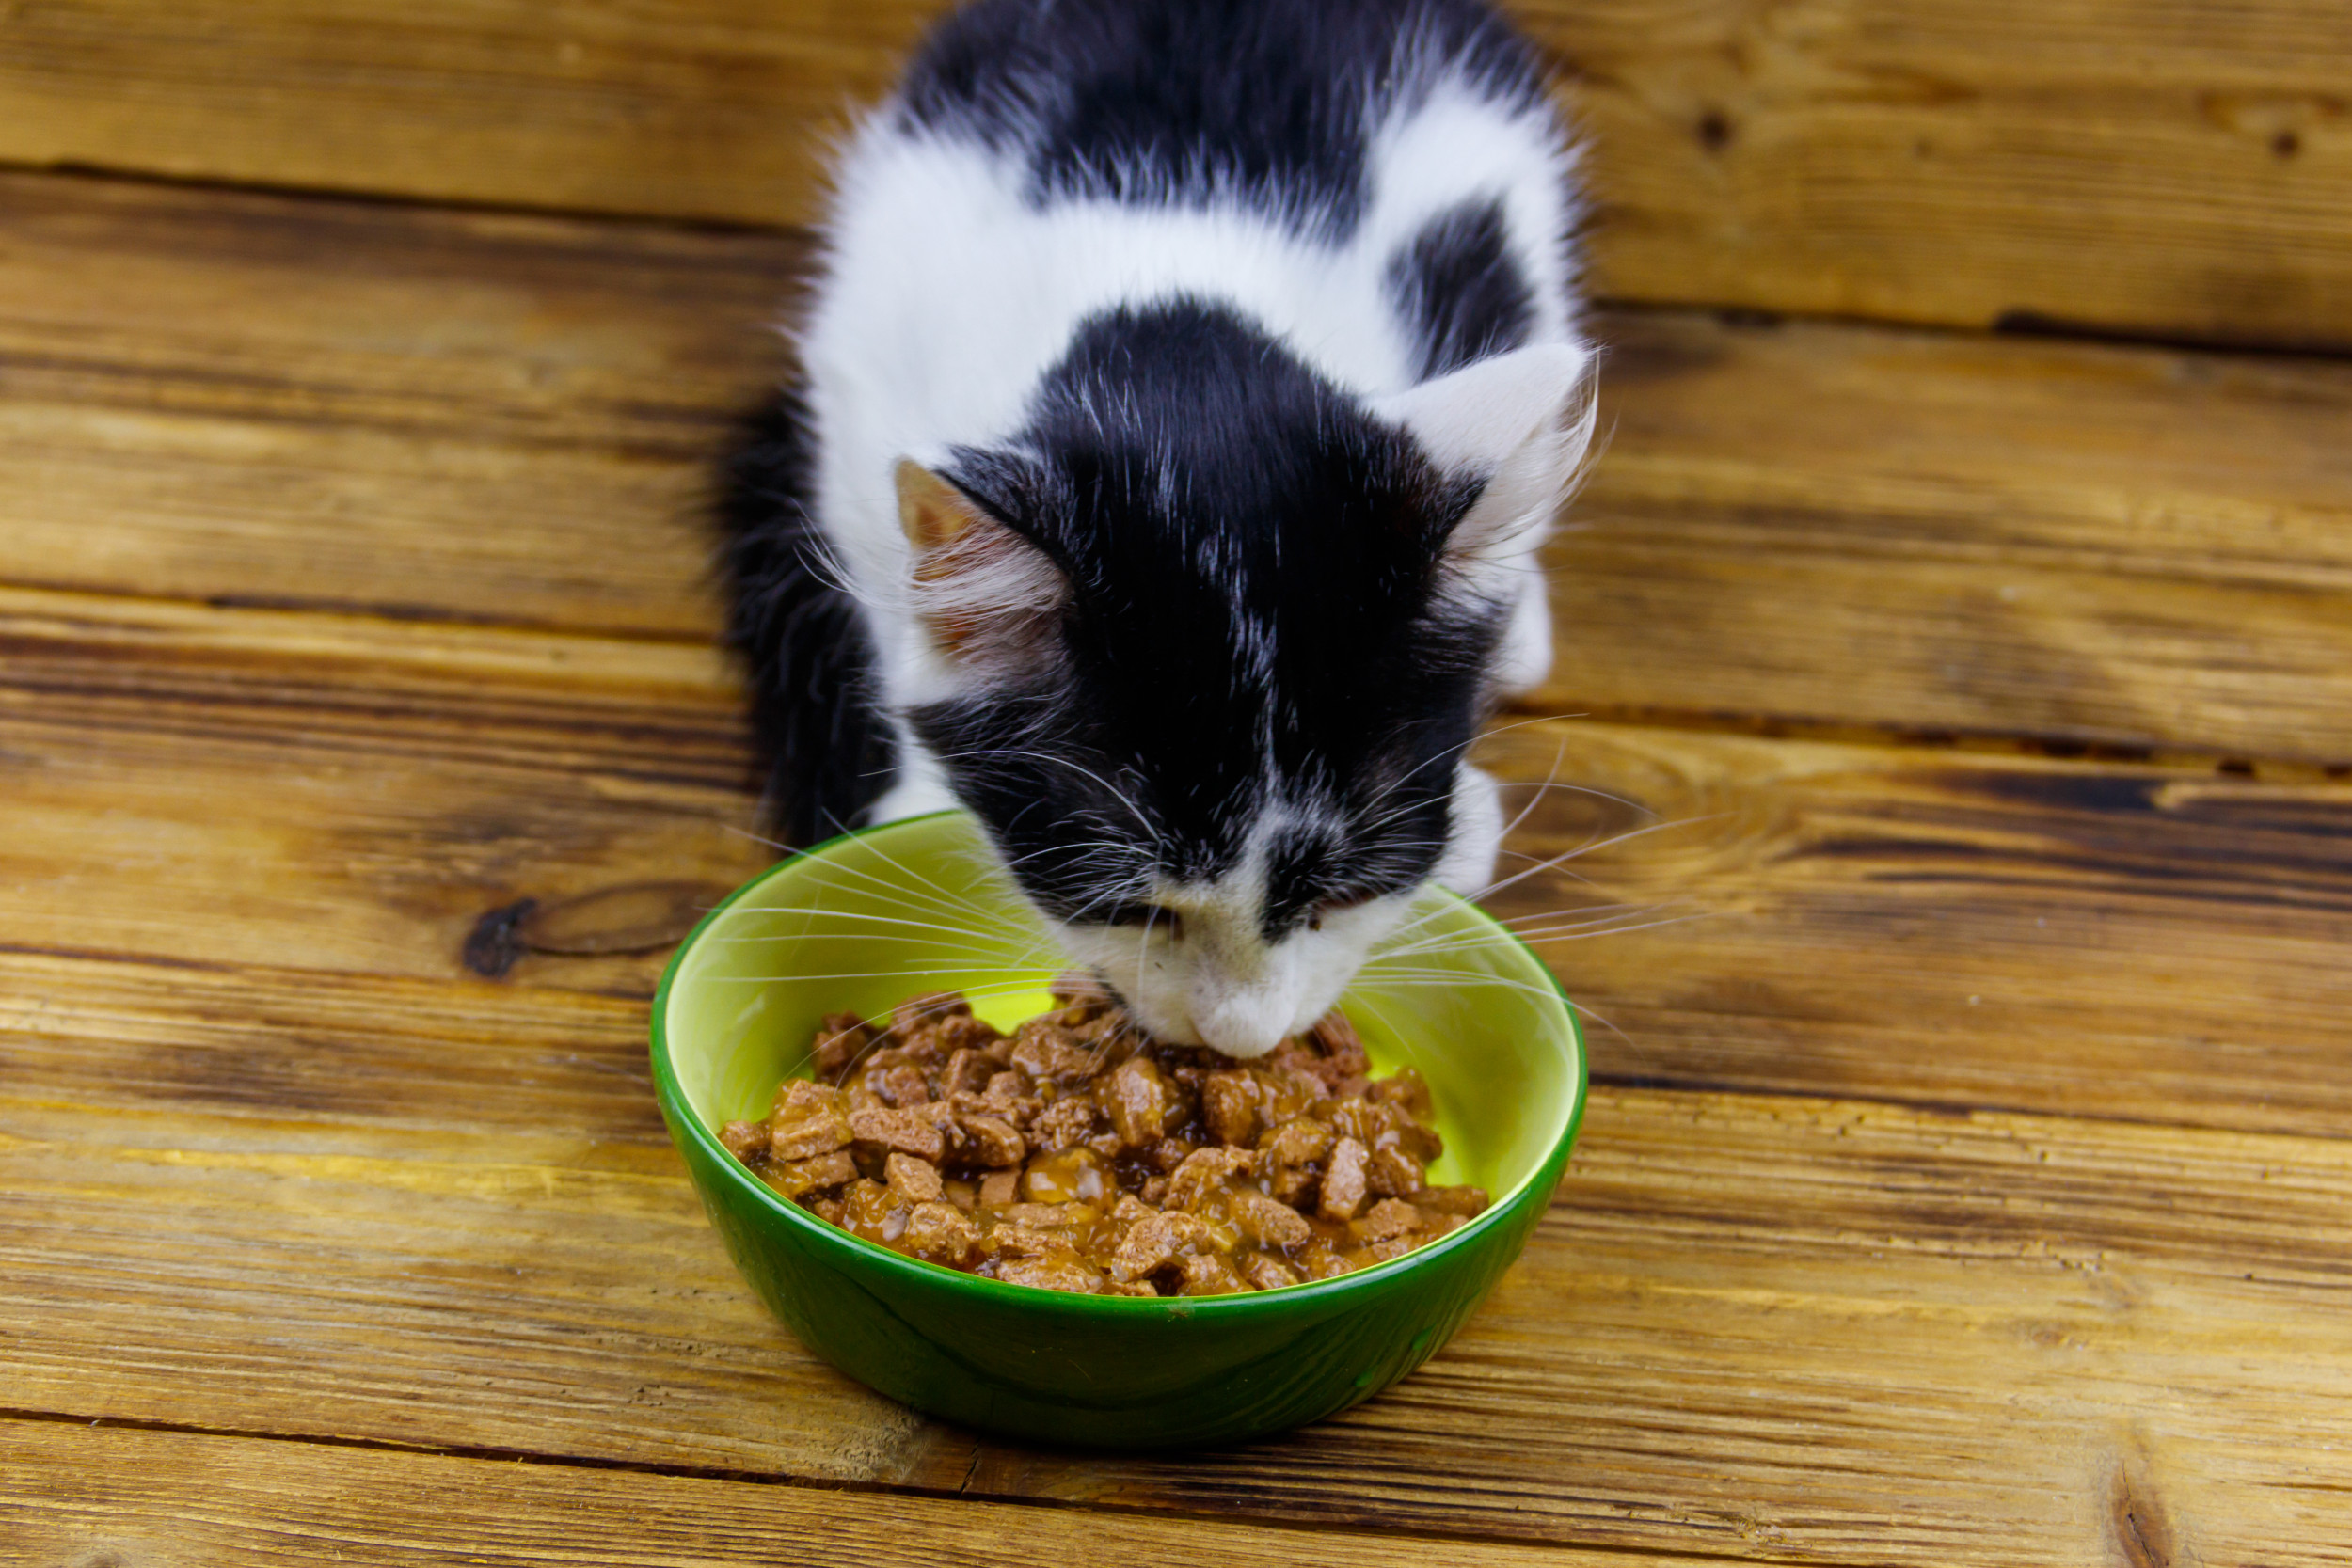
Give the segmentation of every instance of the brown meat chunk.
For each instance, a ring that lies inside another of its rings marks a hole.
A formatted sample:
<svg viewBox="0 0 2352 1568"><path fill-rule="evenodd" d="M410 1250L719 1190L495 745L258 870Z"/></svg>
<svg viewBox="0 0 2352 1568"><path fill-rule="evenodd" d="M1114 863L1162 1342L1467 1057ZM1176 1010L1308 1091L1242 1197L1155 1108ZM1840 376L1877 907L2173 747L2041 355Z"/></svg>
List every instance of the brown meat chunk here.
<svg viewBox="0 0 2352 1568"><path fill-rule="evenodd" d="M848 1121L857 1142L877 1153L893 1148L937 1164L945 1154L946 1139L939 1126L917 1110L870 1107L851 1112Z"/></svg>
<svg viewBox="0 0 2352 1568"><path fill-rule="evenodd" d="M1376 1102L1395 1104L1416 1118L1426 1121L1433 1116L1433 1098L1427 1083L1416 1069L1408 1066L1401 1068L1390 1077L1371 1083L1365 1090L1365 1098Z"/></svg>
<svg viewBox="0 0 2352 1568"><path fill-rule="evenodd" d="M1330 1152L1335 1135L1332 1128L1324 1121L1300 1117L1271 1130L1257 1141L1270 1164L1304 1164L1322 1160Z"/></svg>
<svg viewBox="0 0 2352 1568"><path fill-rule="evenodd" d="M816 1072L828 1079L837 1079L871 1046L873 1035L856 1014L844 1012L825 1015L815 1037L811 1050L811 1057Z"/></svg>
<svg viewBox="0 0 2352 1568"><path fill-rule="evenodd" d="M1409 1197L1422 1191L1425 1183L1422 1166L1412 1155L1398 1148L1384 1147L1372 1150L1367 1186L1372 1193L1391 1197Z"/></svg>
<svg viewBox="0 0 2352 1568"><path fill-rule="evenodd" d="M1424 1223L1422 1214L1412 1205L1398 1198L1388 1197L1374 1205L1352 1227L1355 1234L1365 1242L1379 1242L1408 1235L1421 1229Z"/></svg>
<svg viewBox="0 0 2352 1568"><path fill-rule="evenodd" d="M902 1062L867 1069L862 1080L865 1086L887 1106L907 1107L926 1103L932 1098L928 1077L921 1068L911 1063Z"/></svg>
<svg viewBox="0 0 2352 1568"><path fill-rule="evenodd" d="M952 1267L963 1264L979 1243L979 1233L973 1222L952 1206L939 1200L916 1203L909 1213L899 1243L901 1249L914 1256Z"/></svg>
<svg viewBox="0 0 2352 1568"><path fill-rule="evenodd" d="M1466 1218L1476 1216L1489 1206L1490 1200L1485 1189L1472 1185L1455 1185L1438 1187L1426 1187L1413 1197L1414 1205L1425 1212L1457 1215Z"/></svg>
<svg viewBox="0 0 2352 1568"><path fill-rule="evenodd" d="M1030 1020L1017 1030L1010 1056L1011 1063L1037 1080L1070 1085L1079 1084L1089 1078L1099 1065L1094 1052L1076 1041L1067 1030L1041 1020Z"/></svg>
<svg viewBox="0 0 2352 1568"><path fill-rule="evenodd" d="M963 1143L962 1155L972 1165L993 1170L1019 1165L1028 1151L1027 1142L1020 1131L1003 1117L986 1115L968 1115L956 1118Z"/></svg>
<svg viewBox="0 0 2352 1568"><path fill-rule="evenodd" d="M1361 1077L1369 1071L1370 1063L1360 1038L1350 1022L1336 1008L1326 1013L1311 1029L1308 1037L1322 1052L1325 1063L1317 1075L1335 1087L1347 1079Z"/></svg>
<svg viewBox="0 0 2352 1568"><path fill-rule="evenodd" d="M1010 1169L990 1170L979 1180L977 1200L981 1206L993 1209L1006 1207L1017 1201L1021 1172Z"/></svg>
<svg viewBox="0 0 2352 1568"><path fill-rule="evenodd" d="M761 1174L763 1180L788 1197L799 1197L804 1194L835 1187L857 1179L858 1174L854 1162L847 1151L838 1150L812 1158L773 1163Z"/></svg>
<svg viewBox="0 0 2352 1568"><path fill-rule="evenodd" d="M1134 1057L1121 1064L1098 1088L1097 1097L1122 1146L1138 1148L1162 1138L1171 1099L1168 1085L1149 1057Z"/></svg>
<svg viewBox="0 0 2352 1568"><path fill-rule="evenodd" d="M1072 1096L1049 1104L1031 1120L1030 1129L1035 1143L1041 1149L1055 1150L1079 1142L1094 1132L1098 1112L1089 1098Z"/></svg>
<svg viewBox="0 0 2352 1568"><path fill-rule="evenodd" d="M997 1071L989 1078L982 1092L982 1098L1005 1108L1026 1107L1023 1114L1033 1114L1036 1103L1034 1097L1034 1083L1027 1074L1016 1069Z"/></svg>
<svg viewBox="0 0 2352 1568"><path fill-rule="evenodd" d="M946 1194L938 1167L930 1162L895 1150L887 1154L885 1164L886 1184L908 1203L916 1204L941 1201Z"/></svg>
<svg viewBox="0 0 2352 1568"><path fill-rule="evenodd" d="M1133 1297L1156 1297L1161 1293L1150 1280L1124 1282L1105 1277L1101 1285L1099 1294Z"/></svg>
<svg viewBox="0 0 2352 1568"><path fill-rule="evenodd" d="M1210 1146L1195 1150L1171 1176L1165 1206L1172 1209L1194 1210L1209 1193L1223 1188L1229 1177L1252 1168L1257 1159L1249 1150Z"/></svg>
<svg viewBox="0 0 2352 1568"><path fill-rule="evenodd" d="M997 1278L1008 1282L1071 1293L1098 1293L1105 1282L1103 1273L1073 1256L1047 1257L1007 1259L997 1266Z"/></svg>
<svg viewBox="0 0 2352 1568"><path fill-rule="evenodd" d="M818 1193L804 1195L798 1200L810 1212L831 1224L837 1226L843 1225L847 1206L838 1198Z"/></svg>
<svg viewBox="0 0 2352 1568"><path fill-rule="evenodd" d="M1237 1229L1259 1245L1287 1249L1301 1246L1313 1237L1312 1227L1295 1210L1269 1196L1247 1186L1238 1186L1228 1192L1228 1212Z"/></svg>
<svg viewBox="0 0 2352 1568"><path fill-rule="evenodd" d="M803 1079L793 1079L781 1085L770 1121L770 1157L785 1161L807 1159L847 1147L851 1140L843 1094L839 1090Z"/></svg>
<svg viewBox="0 0 2352 1568"><path fill-rule="evenodd" d="M1253 1253L1242 1260L1242 1272L1251 1285L1259 1290L1269 1290L1301 1282L1302 1276L1298 1271L1283 1260L1264 1253Z"/></svg>
<svg viewBox="0 0 2352 1568"><path fill-rule="evenodd" d="M967 1012L941 1019L929 1029L944 1056L961 1050L986 1051L1002 1039L1000 1032L985 1021Z"/></svg>
<svg viewBox="0 0 2352 1568"><path fill-rule="evenodd" d="M939 1077L939 1088L943 1097L963 1094L980 1095L996 1070L995 1065L978 1050L962 1047L950 1053Z"/></svg>
<svg viewBox="0 0 2352 1568"><path fill-rule="evenodd" d="M1138 1222L1126 1234L1115 1254L1109 1270L1112 1278L1130 1281L1142 1278L1179 1262L1183 1258L1216 1249L1214 1234L1203 1221L1190 1214L1163 1212Z"/></svg>
<svg viewBox="0 0 2352 1568"><path fill-rule="evenodd" d="M1142 1152L1142 1157L1154 1169L1164 1174L1171 1174L1200 1147L1182 1137L1167 1137Z"/></svg>
<svg viewBox="0 0 2352 1568"><path fill-rule="evenodd" d="M1352 1219L1360 1208L1368 1191L1369 1154L1363 1144L1353 1137L1342 1136L1334 1144L1321 1184L1319 1212L1325 1219L1343 1221Z"/></svg>
<svg viewBox="0 0 2352 1568"><path fill-rule="evenodd" d="M1297 1262L1310 1279L1319 1280L1337 1276L1352 1271L1356 1266L1327 1243L1317 1240L1298 1254Z"/></svg>
<svg viewBox="0 0 2352 1568"><path fill-rule="evenodd" d="M747 1161L755 1154L763 1151L770 1146L771 1129L765 1121L749 1121L739 1120L726 1123L719 1135L723 1147L739 1161Z"/></svg>
<svg viewBox="0 0 2352 1568"><path fill-rule="evenodd" d="M1274 1196L1286 1203L1297 1205L1309 1202L1321 1176L1320 1164L1329 1153L1335 1137L1330 1127L1322 1121L1302 1117L1286 1122L1260 1137L1259 1175Z"/></svg>
<svg viewBox="0 0 2352 1568"><path fill-rule="evenodd" d="M1201 1253L1183 1258L1178 1266L1184 1282L1180 1293L1186 1296L1232 1294L1249 1289L1248 1284L1227 1258L1218 1253Z"/></svg>
<svg viewBox="0 0 2352 1568"><path fill-rule="evenodd" d="M969 1001L960 992L928 992L912 996L898 1003L892 1010L891 1024L894 1033L903 1037L928 1027L935 1022L950 1017L970 1014Z"/></svg>
<svg viewBox="0 0 2352 1568"><path fill-rule="evenodd" d="M1200 1096L1203 1117L1213 1136L1224 1144L1246 1145L1256 1136L1261 1095L1256 1081L1244 1069L1228 1069L1209 1073L1201 1085Z"/></svg>

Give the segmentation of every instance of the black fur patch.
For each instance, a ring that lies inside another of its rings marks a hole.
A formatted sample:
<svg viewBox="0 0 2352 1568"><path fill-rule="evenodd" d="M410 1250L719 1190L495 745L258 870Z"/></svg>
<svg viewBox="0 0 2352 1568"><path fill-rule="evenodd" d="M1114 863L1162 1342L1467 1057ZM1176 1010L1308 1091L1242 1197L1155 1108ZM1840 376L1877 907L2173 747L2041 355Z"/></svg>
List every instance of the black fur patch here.
<svg viewBox="0 0 2352 1568"><path fill-rule="evenodd" d="M1419 374L1425 380L1526 344L1534 321L1534 289L1510 254L1506 219L1500 198L1482 200L1473 198L1434 217L1391 259L1385 279L1391 303L1413 333L1422 356Z"/></svg>
<svg viewBox="0 0 2352 1568"><path fill-rule="evenodd" d="M752 716L772 827L786 844L802 848L863 822L866 811L893 782L896 742L873 698L873 647L862 610L827 576L821 535L813 517L817 451L803 394L794 383L743 419L721 468L717 514L723 536L720 563L732 597L725 641L743 659L752 686Z"/></svg>
<svg viewBox="0 0 2352 1568"><path fill-rule="evenodd" d="M1072 586L1057 657L1022 687L917 709L910 718L1040 904L1064 918L1115 916L1157 876L1205 880L1233 866L1266 795L1303 808L1275 848L1268 927L1287 931L1321 898L1405 890L1426 877L1447 840L1454 759L1472 736L1501 614L1439 598L1441 546L1475 493L1436 472L1406 434L1382 423L1255 326L1211 302L1180 301L1102 312L1080 328L1066 357L1044 378L1030 427L1005 450L959 451L948 477L1057 563Z"/></svg>
<svg viewBox="0 0 2352 1568"><path fill-rule="evenodd" d="M1196 206L1216 198L1242 199L1301 230L1343 239L1359 221L1366 200L1369 130L1387 106L1427 87L1423 60L1456 61L1500 101L1518 106L1541 102L1542 75L1526 45L1478 0L977 0L947 18L928 40L901 85L902 111L914 124L1026 152L1034 202L1078 198Z"/></svg>

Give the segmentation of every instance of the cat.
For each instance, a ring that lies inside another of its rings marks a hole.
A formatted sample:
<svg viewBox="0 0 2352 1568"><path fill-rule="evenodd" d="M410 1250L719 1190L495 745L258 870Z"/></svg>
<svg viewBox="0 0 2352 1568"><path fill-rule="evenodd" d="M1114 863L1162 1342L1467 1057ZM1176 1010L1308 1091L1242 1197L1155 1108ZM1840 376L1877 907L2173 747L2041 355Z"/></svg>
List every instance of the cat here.
<svg viewBox="0 0 2352 1568"><path fill-rule="evenodd" d="M1486 712L1546 676L1552 641L1537 550L1591 437L1594 350L1581 335L1574 282L1572 149L1533 50L1478 0L975 0L942 22L840 152L819 276L795 335L801 376L749 420L721 475L730 641L747 663L774 816L787 844L950 805L969 810L1054 934L1161 1037L1253 1058L1323 1014L1429 878L1469 894L1489 880L1502 832L1497 785L1463 758Z"/></svg>

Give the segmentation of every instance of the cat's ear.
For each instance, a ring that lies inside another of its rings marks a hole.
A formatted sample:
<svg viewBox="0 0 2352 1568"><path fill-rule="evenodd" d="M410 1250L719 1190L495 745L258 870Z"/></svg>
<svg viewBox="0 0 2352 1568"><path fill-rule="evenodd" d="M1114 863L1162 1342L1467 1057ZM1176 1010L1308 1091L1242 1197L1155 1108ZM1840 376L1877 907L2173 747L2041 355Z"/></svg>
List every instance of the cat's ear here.
<svg viewBox="0 0 2352 1568"><path fill-rule="evenodd" d="M1549 521L1592 441L1597 410L1591 389L1595 356L1589 349L1568 344L1538 344L1484 359L1372 404L1374 413L1406 429L1434 464L1450 476L1480 482L1479 497L1448 536L1447 554L1463 564L1511 553Z"/></svg>
<svg viewBox="0 0 2352 1568"><path fill-rule="evenodd" d="M910 458L896 467L896 483L901 524L911 547L913 608L942 652L958 664L997 667L1035 654L1068 592L1064 577L1039 549L944 477Z"/></svg>

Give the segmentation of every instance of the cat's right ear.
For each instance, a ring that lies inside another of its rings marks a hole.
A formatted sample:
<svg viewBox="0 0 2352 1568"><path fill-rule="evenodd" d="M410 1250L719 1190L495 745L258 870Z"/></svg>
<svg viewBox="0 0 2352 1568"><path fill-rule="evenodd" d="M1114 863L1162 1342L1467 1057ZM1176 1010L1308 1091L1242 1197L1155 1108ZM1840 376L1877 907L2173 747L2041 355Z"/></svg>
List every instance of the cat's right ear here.
<svg viewBox="0 0 2352 1568"><path fill-rule="evenodd" d="M941 652L956 664L996 669L1039 655L1067 594L1067 582L1049 560L1034 546L946 478L910 458L896 467L896 483L901 525L911 548L913 608Z"/></svg>
<svg viewBox="0 0 2352 1568"><path fill-rule="evenodd" d="M1447 555L1464 567L1512 555L1547 525L1590 446L1595 432L1594 354L1588 347L1543 343L1491 356L1371 404L1375 412L1409 432L1424 452L1442 471L1478 480L1481 494L1447 540Z"/></svg>

